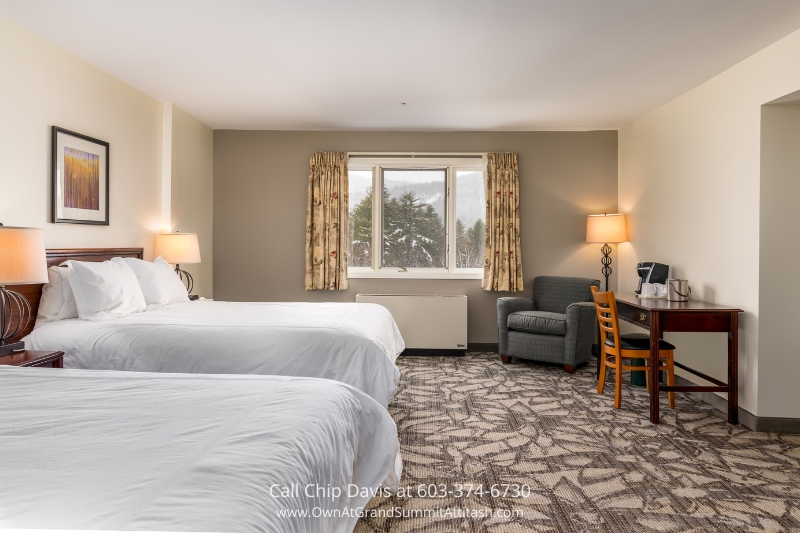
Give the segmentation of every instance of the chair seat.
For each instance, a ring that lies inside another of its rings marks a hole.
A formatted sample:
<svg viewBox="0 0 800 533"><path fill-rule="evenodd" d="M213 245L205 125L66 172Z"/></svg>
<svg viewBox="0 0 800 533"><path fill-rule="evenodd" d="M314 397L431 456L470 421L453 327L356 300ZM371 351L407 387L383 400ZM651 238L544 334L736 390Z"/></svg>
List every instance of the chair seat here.
<svg viewBox="0 0 800 533"><path fill-rule="evenodd" d="M552 312L536 311L518 311L508 315L508 329L530 333L566 336L566 315Z"/></svg>
<svg viewBox="0 0 800 533"><path fill-rule="evenodd" d="M629 350L650 351L650 337L646 334L626 334L621 336L622 350ZM659 350L675 350L675 346L663 339L659 341ZM615 344L612 337L608 336L603 344L613 348Z"/></svg>

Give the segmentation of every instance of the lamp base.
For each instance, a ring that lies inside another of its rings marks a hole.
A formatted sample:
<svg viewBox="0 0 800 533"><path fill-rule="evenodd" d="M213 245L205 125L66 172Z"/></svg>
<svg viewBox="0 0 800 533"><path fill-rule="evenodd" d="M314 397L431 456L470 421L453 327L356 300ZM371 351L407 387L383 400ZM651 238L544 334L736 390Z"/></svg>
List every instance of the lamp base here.
<svg viewBox="0 0 800 533"><path fill-rule="evenodd" d="M187 292L191 293L193 289L193 277L187 272L181 269L179 264L176 264L175 272L181 280L183 282L184 282L187 288Z"/></svg>
<svg viewBox="0 0 800 533"><path fill-rule="evenodd" d="M604 266L601 270L602 274L605 276L605 285L606 293L609 289L609 278L612 271L610 264L612 263L612 259L610 258L610 254L612 250L610 246L606 242L601 249L603 256L601 261Z"/></svg>
<svg viewBox="0 0 800 533"><path fill-rule="evenodd" d="M18 352L25 350L25 345L24 341L19 341L14 343L4 344L0 345L0 356L3 356Z"/></svg>

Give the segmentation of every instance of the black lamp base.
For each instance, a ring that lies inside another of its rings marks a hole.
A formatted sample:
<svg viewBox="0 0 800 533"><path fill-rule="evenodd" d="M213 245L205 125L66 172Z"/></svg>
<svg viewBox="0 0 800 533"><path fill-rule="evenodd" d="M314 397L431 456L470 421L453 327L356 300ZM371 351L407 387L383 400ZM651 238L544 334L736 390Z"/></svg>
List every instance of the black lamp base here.
<svg viewBox="0 0 800 533"><path fill-rule="evenodd" d="M606 293L609 289L609 278L612 271L610 266L612 262L610 255L612 249L606 242L601 249L603 256L601 261L604 266L601 271L605 278L605 287Z"/></svg>
<svg viewBox="0 0 800 533"><path fill-rule="evenodd" d="M19 341L14 343L4 344L0 345L0 356L4 356L26 350L24 341Z"/></svg>
<svg viewBox="0 0 800 533"><path fill-rule="evenodd" d="M181 280L186 285L188 293L191 293L193 289L193 277L187 271L180 269L179 264L176 264L175 272Z"/></svg>

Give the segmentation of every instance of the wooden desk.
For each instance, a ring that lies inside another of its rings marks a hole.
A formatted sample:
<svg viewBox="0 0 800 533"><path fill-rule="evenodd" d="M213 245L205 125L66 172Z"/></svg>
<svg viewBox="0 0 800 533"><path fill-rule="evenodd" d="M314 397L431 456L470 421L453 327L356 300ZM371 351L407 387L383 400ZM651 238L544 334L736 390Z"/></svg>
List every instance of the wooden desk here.
<svg viewBox="0 0 800 533"><path fill-rule="evenodd" d="M728 423L738 424L738 315L743 310L724 306L700 302L691 300L687 302L671 302L664 299L640 298L634 293L621 293L616 295L619 318L650 331L650 360L649 367L651 388L650 405L650 418L652 423L659 423L659 392L728 392ZM674 362L676 366L715 384L714 386L671 386L660 384L658 368L658 342L663 336L663 332L728 332L728 380L727 384L680 363Z"/></svg>

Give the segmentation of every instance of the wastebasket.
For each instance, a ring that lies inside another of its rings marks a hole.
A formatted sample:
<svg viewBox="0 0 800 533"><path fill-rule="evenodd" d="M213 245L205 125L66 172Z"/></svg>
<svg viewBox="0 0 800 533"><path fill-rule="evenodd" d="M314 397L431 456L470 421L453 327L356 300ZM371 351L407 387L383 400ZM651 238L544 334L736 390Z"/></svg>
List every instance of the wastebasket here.
<svg viewBox="0 0 800 533"><path fill-rule="evenodd" d="M635 386L646 387L646 371L631 371L631 385ZM646 360L644 359L631 359L631 366L645 366ZM661 383L665 382L665 371L661 370L659 373L659 379Z"/></svg>
<svg viewBox="0 0 800 533"><path fill-rule="evenodd" d="M635 386L644 387L646 386L646 371L631 371L631 385ZM645 359L631 359L631 366L645 366Z"/></svg>

